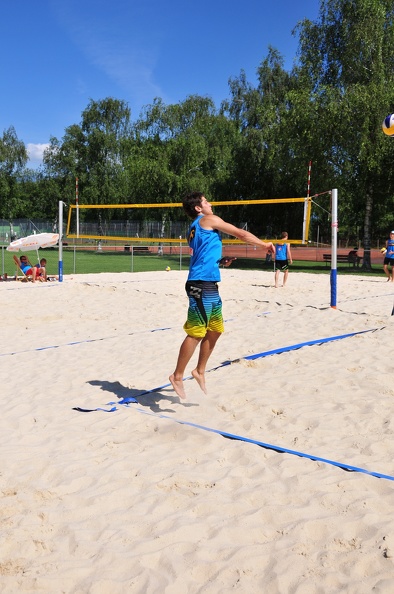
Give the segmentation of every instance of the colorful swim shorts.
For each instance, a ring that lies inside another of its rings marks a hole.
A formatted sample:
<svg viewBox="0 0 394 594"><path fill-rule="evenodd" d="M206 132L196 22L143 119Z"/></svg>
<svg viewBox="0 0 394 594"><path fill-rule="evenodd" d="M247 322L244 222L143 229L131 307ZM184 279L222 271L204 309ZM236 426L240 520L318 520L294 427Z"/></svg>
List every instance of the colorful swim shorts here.
<svg viewBox="0 0 394 594"><path fill-rule="evenodd" d="M222 302L219 293L217 282L205 281L187 281L185 288L189 299L189 304L187 320L184 325L184 329L188 335L197 338L203 338L207 331L219 332L220 333L224 332L224 326L222 312Z"/></svg>

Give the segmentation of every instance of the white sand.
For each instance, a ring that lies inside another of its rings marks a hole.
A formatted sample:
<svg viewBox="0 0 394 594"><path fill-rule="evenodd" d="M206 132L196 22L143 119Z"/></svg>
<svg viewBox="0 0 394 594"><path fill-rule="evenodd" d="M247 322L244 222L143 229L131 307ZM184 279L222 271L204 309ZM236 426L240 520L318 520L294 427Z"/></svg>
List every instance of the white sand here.
<svg viewBox="0 0 394 594"><path fill-rule="evenodd" d="M194 380L186 381L187 401L182 403L169 387L138 397L142 393L167 384L184 334L182 327L186 314L185 272L83 275L48 284L0 283L2 314L0 373L1 395L0 440L1 453L0 482L1 506L0 590L2 594L26 592L81 594L153 593L158 594L298 593L390 593L394 586L394 481L358 472L348 472L334 465L232 439L178 421L183 421L394 477L394 395L392 342L394 286L383 277L338 276L338 309L330 308L330 275L290 274L287 288L274 289L272 272L225 270L220 285L227 327L210 360L209 368L221 367L207 374L208 396L203 394ZM366 333L250 361L245 356L300 343L372 329ZM137 397L138 403L120 407L114 412L76 412L73 407L95 409L129 396ZM240 359L232 365L220 366L223 361Z"/></svg>

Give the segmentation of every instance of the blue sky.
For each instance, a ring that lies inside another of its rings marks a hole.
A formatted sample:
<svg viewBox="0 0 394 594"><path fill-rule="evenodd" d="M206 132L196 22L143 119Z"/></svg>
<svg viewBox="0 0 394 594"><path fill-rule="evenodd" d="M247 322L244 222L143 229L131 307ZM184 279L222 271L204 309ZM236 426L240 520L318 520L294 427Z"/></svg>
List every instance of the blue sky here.
<svg viewBox="0 0 394 594"><path fill-rule="evenodd" d="M19 139L27 146L30 156L29 166L35 167L40 162L43 148L47 145L51 136L62 139L66 127L81 121L81 114L91 99L98 100L110 97L126 101L131 109L132 120L137 119L143 107L153 102L154 97L161 97L166 104L182 102L188 95L197 94L211 97L217 106L229 96L228 80L244 70L248 81L255 85L257 67L266 56L269 44L278 49L285 59L285 68L290 69L295 58L298 44L291 31L302 18L317 20L320 0L244 0L238 3L227 0L201 0L197 2L170 0L166 3L155 0L11 0L2 6L0 45L1 63L0 134L12 125Z"/></svg>

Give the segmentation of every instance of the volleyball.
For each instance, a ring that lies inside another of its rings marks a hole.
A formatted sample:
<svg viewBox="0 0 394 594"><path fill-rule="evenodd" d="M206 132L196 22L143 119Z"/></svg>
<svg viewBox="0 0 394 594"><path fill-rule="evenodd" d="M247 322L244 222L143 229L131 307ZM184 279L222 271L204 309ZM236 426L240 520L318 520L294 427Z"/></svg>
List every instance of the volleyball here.
<svg viewBox="0 0 394 594"><path fill-rule="evenodd" d="M165 269L167 272L171 271L171 269L168 265Z"/></svg>
<svg viewBox="0 0 394 594"><path fill-rule="evenodd" d="M382 124L382 129L385 134L389 136L390 136L394 135L394 114L389 114L384 120Z"/></svg>
<svg viewBox="0 0 394 594"><path fill-rule="evenodd" d="M384 254L388 251L387 250L384 246L381 250L381 253Z"/></svg>

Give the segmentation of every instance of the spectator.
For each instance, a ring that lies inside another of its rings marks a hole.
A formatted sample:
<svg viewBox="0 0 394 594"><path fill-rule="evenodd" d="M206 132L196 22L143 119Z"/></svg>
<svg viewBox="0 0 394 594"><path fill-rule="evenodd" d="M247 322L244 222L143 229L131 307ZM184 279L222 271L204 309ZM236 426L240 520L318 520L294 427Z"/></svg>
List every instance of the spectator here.
<svg viewBox="0 0 394 594"><path fill-rule="evenodd" d="M358 255L358 248L354 246L353 250L350 251L348 255L348 259L349 263L353 263L353 267L359 267L360 263L362 259L363 258Z"/></svg>
<svg viewBox="0 0 394 594"><path fill-rule="evenodd" d="M23 255L19 258L15 255L13 257L15 262L22 272L26 277L31 276L32 278L32 283L36 282L37 277L41 274L41 266L37 268L37 267L31 264L27 257Z"/></svg>

